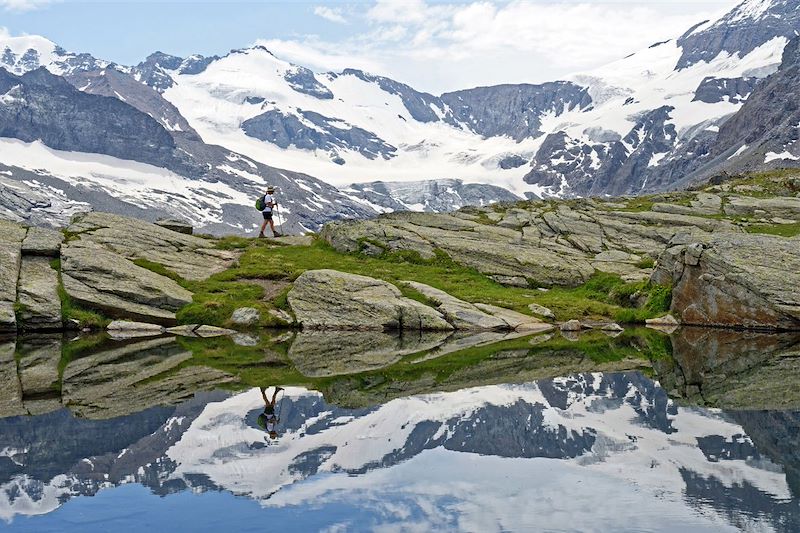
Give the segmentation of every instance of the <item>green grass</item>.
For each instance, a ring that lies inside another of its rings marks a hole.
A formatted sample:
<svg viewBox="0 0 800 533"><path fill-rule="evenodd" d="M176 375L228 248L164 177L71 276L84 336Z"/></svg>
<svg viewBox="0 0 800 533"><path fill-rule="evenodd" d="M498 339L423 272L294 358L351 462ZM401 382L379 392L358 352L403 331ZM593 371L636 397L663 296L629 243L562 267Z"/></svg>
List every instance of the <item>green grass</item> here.
<svg viewBox="0 0 800 533"><path fill-rule="evenodd" d="M230 317L236 309L242 307L253 307L260 311L261 319L254 327L283 327L284 323L269 313L269 309L276 306L264 301L264 289L256 284L243 281L229 271L222 272L206 280L200 281L186 280L163 265L146 259L138 259L133 262L138 266L174 280L180 285L193 293L193 302L177 311L176 318L179 324L205 324L223 326L231 326ZM253 245L253 250L259 247Z"/></svg>
<svg viewBox="0 0 800 533"><path fill-rule="evenodd" d="M50 267L58 272L58 282L57 291L61 304L61 308L62 318L65 322L69 320L73 320L77 321L80 328L88 328L94 330L104 329L111 321L111 319L96 311L84 308L73 301L64 288L61 273L61 266L60 259L55 259L50 262Z"/></svg>
<svg viewBox="0 0 800 533"><path fill-rule="evenodd" d="M748 233L773 235L784 237L794 237L800 235L800 223L793 223L791 224L776 224L754 225L745 226L745 228Z"/></svg>
<svg viewBox="0 0 800 533"><path fill-rule="evenodd" d="M263 289L247 280L278 280L293 281L306 270L325 268L382 279L397 285L404 295L427 305L432 303L421 294L400 284L404 280L417 281L437 288L468 302L493 304L530 315L528 304L535 303L551 308L558 319L585 318L612 318L622 310L631 306L630 300L614 296L641 289L641 284L626 284L617 275L598 273L582 286L575 288L555 288L543 293L535 289L504 286L473 269L457 264L440 250L430 259L423 258L416 251L396 251L376 257L338 252L319 238L309 246L274 247L251 238L247 243L237 240L233 241L243 252L236 265L201 282L186 281L161 265L145 260L137 260L136 264L175 280L194 294L194 302L178 311L177 318L180 323L203 323L225 326L236 307L249 306L262 310L262 326L269 327L283 325L266 311L271 307L288 310L287 289L270 302L263 301Z"/></svg>

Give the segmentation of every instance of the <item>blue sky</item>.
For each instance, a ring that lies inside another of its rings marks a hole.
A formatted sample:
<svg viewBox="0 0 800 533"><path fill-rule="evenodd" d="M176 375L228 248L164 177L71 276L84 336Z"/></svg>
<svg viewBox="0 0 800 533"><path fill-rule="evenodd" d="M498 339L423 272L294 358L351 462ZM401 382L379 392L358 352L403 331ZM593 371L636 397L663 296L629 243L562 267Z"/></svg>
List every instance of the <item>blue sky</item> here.
<svg viewBox="0 0 800 533"><path fill-rule="evenodd" d="M577 1L513 0L499 1L373 0L330 2L236 2L175 0L171 2L140 1L0 0L0 34L41 34L71 51L82 51L123 64L134 64L156 50L183 56L198 53L211 56L260 42L279 56L319 71L356 67L395 78L431 92L500 83L543 82L602 65L658 41L678 36L694 23L720 14L737 4L737 0L656 1L652 0Z"/></svg>

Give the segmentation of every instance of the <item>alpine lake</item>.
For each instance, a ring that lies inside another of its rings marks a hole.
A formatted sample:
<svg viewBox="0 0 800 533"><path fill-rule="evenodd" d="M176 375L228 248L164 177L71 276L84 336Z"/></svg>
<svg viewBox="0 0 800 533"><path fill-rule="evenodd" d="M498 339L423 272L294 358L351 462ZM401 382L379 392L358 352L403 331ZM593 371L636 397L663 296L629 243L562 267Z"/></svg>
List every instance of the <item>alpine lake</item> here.
<svg viewBox="0 0 800 533"><path fill-rule="evenodd" d="M800 531L800 334L765 334L685 327L668 333L632 327L622 332L548 333L530 336L489 333L393 334L377 332L294 332L263 330L210 339L165 336L115 340L105 335L16 337L0 341L0 529L12 531L377 531ZM276 435L269 435L257 422L265 407L259 387L272 399L276 385Z"/></svg>

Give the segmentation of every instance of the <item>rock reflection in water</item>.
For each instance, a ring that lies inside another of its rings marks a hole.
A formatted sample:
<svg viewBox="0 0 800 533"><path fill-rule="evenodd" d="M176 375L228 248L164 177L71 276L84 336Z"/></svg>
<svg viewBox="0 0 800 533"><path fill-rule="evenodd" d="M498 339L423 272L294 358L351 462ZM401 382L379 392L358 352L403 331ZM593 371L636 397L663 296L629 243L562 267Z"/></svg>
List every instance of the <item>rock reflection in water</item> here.
<svg viewBox="0 0 800 533"><path fill-rule="evenodd" d="M227 397L207 395L173 408L156 408L134 415L101 421L77 420L61 411L34 418L17 417L0 420L0 449L7 450L0 460L0 516L8 520L16 516L55 512L25 523L31 527L43 524L73 497L128 483L140 483L159 495L191 488L195 494L223 490L259 501L263 520L284 529L302 530L303 520L343 508L359 516L359 530L391 525L424 529L515 530L530 528L558 530L642 530L748 528L760 530L793 531L800 527L797 478L800 419L796 413L764 412L732 413L676 406L660 386L637 372L580 374L518 385L495 385L401 398L369 409L346 409L329 404L318 392L289 387L283 408L281 438L268 444L254 419L264 407L258 388ZM229 528L243 527L231 514ZM293 510L290 518L278 521L285 509ZM125 507L103 513L127 513Z"/></svg>
<svg viewBox="0 0 800 533"><path fill-rule="evenodd" d="M657 367L659 377L670 394L718 407L738 409L800 409L800 333L775 334L699 328L682 328L671 335L672 351L672 361L662 362Z"/></svg>
<svg viewBox="0 0 800 533"><path fill-rule="evenodd" d="M388 366L400 360L403 356L436 348L445 342L450 336L450 332L405 332L401 334L378 331L303 331L298 333L289 350L289 357L297 369L305 376L314 377L331 376L369 371Z"/></svg>

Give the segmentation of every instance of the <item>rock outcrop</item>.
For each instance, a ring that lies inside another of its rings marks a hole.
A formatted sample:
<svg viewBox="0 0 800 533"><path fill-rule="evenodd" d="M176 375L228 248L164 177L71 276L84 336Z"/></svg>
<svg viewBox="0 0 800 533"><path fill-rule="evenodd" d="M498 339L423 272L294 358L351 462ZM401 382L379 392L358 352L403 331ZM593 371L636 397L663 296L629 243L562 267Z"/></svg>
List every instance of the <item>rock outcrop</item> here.
<svg viewBox="0 0 800 533"><path fill-rule="evenodd" d="M202 280L229 267L238 255L233 252L215 249L212 241L181 233L143 221L106 213L92 212L84 215L79 215L67 229L67 232L78 236L81 243L90 243L99 245L111 252L129 260L143 259L160 264L188 280Z"/></svg>
<svg viewBox="0 0 800 533"><path fill-rule="evenodd" d="M597 199L567 202L532 202L515 206L496 206L464 209L453 214L393 213L370 220L333 223L326 226L320 235L340 251L358 251L372 255L403 250L417 251L423 258L433 258L437 252L443 252L457 263L477 270L503 284L518 286L574 286L582 284L598 271L619 274L623 279L634 281L647 279L652 271L648 265L665 249L676 234L706 235L715 232L742 232L741 228L729 221L692 215L630 210L626 205ZM662 196L663 201L695 199L693 194Z"/></svg>
<svg viewBox="0 0 800 533"><path fill-rule="evenodd" d="M76 302L87 307L100 310L111 317L171 325L175 324L175 311L192 301L192 294L173 280L136 265L116 252L95 243L80 240L66 244L62 250L62 278L65 291Z"/></svg>
<svg viewBox="0 0 800 533"><path fill-rule="evenodd" d="M19 276L21 257L21 250L22 242L26 234L25 228L10 222L0 221L0 332L12 332L16 330L15 304L17 300L17 283Z"/></svg>
<svg viewBox="0 0 800 533"><path fill-rule="evenodd" d="M18 286L19 315L21 320L20 329L41 331L52 330L60 330L63 325L60 297L58 293L58 271L52 267L48 257L32 256L23 256L22 261Z"/></svg>
<svg viewBox="0 0 800 533"><path fill-rule="evenodd" d="M439 312L419 302L403 297L401 291L390 283L372 278L330 270L307 271L298 277L288 295L289 303L299 324L305 329L378 330L399 330L403 329L426 330L452 330L453 328Z"/></svg>
<svg viewBox="0 0 800 533"><path fill-rule="evenodd" d="M800 330L800 238L784 238L767 235L745 234L724 234L703 241L675 246L665 251L653 276L654 281L673 284L672 313L684 325L694 325L779 330Z"/></svg>

